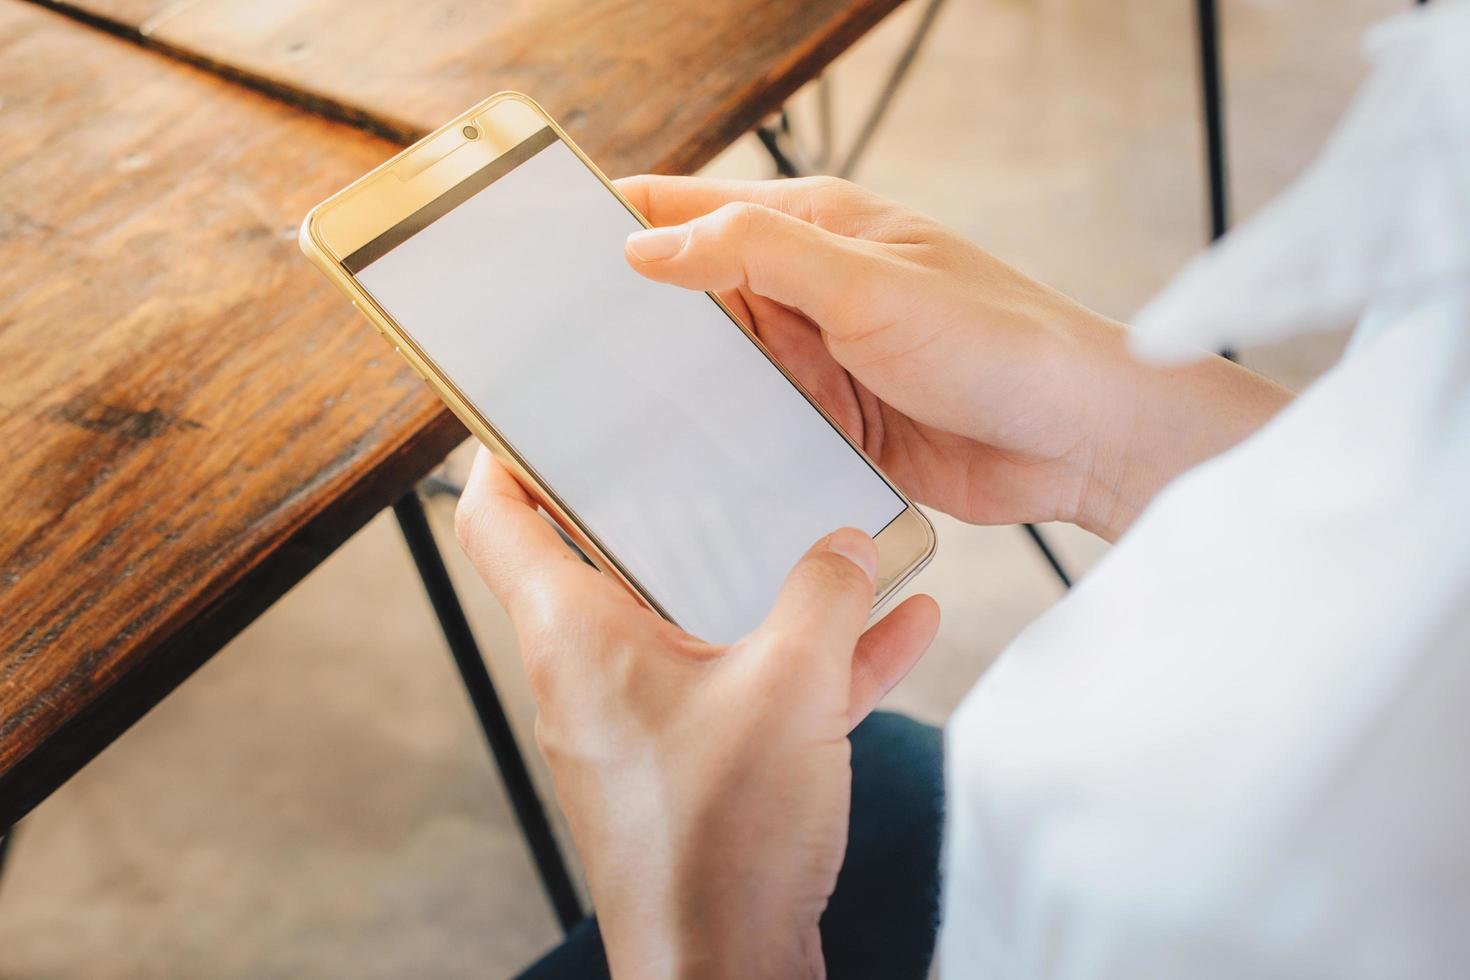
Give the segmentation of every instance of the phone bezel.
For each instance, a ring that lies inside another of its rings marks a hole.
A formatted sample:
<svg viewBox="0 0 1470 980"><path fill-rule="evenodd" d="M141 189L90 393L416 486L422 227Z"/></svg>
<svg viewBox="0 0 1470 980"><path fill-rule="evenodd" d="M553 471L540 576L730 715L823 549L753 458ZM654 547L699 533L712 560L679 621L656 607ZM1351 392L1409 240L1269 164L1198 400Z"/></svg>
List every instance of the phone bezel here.
<svg viewBox="0 0 1470 980"><path fill-rule="evenodd" d="M314 207L303 220L299 241L302 251L355 305L477 438L515 475L533 497L599 569L615 578L645 605L666 619L676 622L601 543L588 525L573 511L480 413L364 289L344 264L345 258L548 126L643 226L650 224L539 104L519 92L503 91L482 101ZM874 604L875 612L932 559L937 544L933 527L924 514L863 451L717 295L707 294L900 498L905 509L874 538L880 556ZM476 127L476 138L464 136L466 126Z"/></svg>

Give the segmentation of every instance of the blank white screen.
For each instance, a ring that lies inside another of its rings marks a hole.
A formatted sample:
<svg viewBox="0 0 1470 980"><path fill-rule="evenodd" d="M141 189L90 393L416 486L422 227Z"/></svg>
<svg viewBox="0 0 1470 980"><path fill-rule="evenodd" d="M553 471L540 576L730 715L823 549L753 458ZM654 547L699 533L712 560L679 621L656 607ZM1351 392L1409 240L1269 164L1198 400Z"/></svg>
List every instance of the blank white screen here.
<svg viewBox="0 0 1470 980"><path fill-rule="evenodd" d="M647 281L626 266L623 240L640 225L565 145L558 140L357 272L358 280L653 598L687 631L713 642L733 642L763 621L791 565L821 536L843 525L876 534L904 509L898 497L705 294Z"/></svg>

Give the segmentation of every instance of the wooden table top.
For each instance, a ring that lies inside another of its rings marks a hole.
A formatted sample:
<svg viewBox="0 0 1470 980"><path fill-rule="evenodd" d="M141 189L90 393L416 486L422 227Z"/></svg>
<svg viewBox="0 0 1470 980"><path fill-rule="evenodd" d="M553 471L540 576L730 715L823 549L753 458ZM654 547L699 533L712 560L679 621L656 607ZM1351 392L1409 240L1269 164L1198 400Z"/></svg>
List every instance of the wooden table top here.
<svg viewBox="0 0 1470 980"><path fill-rule="evenodd" d="M83 0L84 16L124 36L147 27L155 51L18 0L0 3L0 356L0 830L14 822L80 768L383 507L409 488L465 435L455 419L297 253L294 231L308 206L397 150L387 133L406 138L500 87L520 87L541 98L610 173L696 168L781 100L899 0L619 5L554 1L486 2L482 29L464 23L465 4L425 0L387 5L403 20L344 27L347 0L196 0ZM228 62L230 79L165 56L187 45L196 63ZM282 99L236 84L238 74ZM384 37L404 47L388 61Z"/></svg>
<svg viewBox="0 0 1470 980"><path fill-rule="evenodd" d="M383 0L368 5L355 0L70 0L69 5L158 45L403 142L410 142L495 91L514 88L537 99L610 176L645 171L690 172L751 128L894 8L901 0L510 0Z"/></svg>

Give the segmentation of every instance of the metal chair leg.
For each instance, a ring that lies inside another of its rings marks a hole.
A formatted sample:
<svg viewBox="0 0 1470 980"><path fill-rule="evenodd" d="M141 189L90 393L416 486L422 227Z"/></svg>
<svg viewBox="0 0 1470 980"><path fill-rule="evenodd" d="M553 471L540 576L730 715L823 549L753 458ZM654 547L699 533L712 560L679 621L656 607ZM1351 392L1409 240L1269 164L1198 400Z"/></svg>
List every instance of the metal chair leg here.
<svg viewBox="0 0 1470 980"><path fill-rule="evenodd" d="M394 512L479 721L552 908L564 932L583 918L583 911L566 864L490 676L436 544L421 501L416 491L411 491L394 503Z"/></svg>

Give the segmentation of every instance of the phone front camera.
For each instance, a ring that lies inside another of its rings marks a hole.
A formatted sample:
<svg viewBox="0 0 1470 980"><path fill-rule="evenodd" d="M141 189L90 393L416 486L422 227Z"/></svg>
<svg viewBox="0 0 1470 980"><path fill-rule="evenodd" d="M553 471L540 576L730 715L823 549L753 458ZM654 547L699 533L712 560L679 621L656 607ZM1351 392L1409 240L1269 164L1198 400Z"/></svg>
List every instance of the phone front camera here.
<svg viewBox="0 0 1470 980"><path fill-rule="evenodd" d="M467 139L472 140L478 139L480 133L477 127L471 125L467 125L462 128L462 133Z"/></svg>

